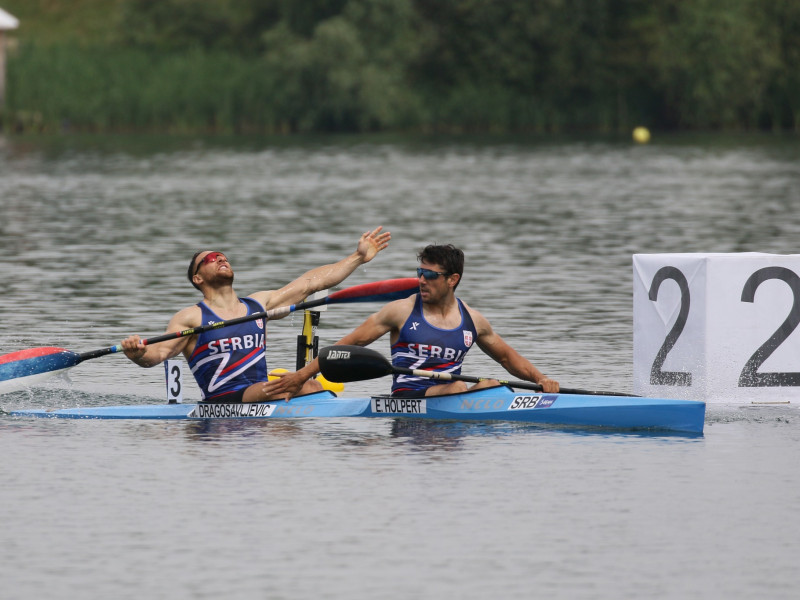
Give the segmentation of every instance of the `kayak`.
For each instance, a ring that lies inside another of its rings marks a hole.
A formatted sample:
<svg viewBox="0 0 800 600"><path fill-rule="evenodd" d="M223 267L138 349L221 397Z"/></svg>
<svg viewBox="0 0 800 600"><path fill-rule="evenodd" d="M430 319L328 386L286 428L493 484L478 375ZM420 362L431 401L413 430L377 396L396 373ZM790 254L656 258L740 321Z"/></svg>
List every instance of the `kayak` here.
<svg viewBox="0 0 800 600"><path fill-rule="evenodd" d="M80 419L209 419L379 417L461 420L510 421L556 425L566 425L628 429L648 429L700 433L704 431L705 403L699 401L602 395L519 393L506 385L441 396L416 398L377 396L354 398L340 398L330 390L297 397L288 402L281 401L247 404L186 403L87 407L55 409L22 409L10 411L11 416Z"/></svg>

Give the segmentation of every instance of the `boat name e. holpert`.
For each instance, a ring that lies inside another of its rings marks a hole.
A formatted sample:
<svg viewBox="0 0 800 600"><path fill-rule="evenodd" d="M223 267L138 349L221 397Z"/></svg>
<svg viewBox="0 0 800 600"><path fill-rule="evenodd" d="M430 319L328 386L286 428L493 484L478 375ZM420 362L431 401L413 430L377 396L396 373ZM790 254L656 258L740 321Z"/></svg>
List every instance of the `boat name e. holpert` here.
<svg viewBox="0 0 800 600"><path fill-rule="evenodd" d="M253 417L267 417L271 416L275 409L275 404L262 404L250 403L228 404L199 403L188 415L191 418L230 418Z"/></svg>
<svg viewBox="0 0 800 600"><path fill-rule="evenodd" d="M371 407L373 413L411 414L427 414L427 405L425 399L400 398L380 397L372 398Z"/></svg>

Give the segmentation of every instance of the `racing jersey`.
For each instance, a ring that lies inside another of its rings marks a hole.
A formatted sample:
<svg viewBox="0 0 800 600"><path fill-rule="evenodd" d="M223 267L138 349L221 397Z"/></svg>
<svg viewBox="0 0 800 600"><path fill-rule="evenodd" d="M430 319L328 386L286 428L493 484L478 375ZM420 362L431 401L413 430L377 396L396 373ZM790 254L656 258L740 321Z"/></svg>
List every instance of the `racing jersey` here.
<svg viewBox="0 0 800 600"><path fill-rule="evenodd" d="M464 357L477 338L477 332L471 316L460 299L456 299L462 319L460 325L453 329L442 329L429 324L424 316L421 297L417 295L414 308L402 327L398 338L391 348L392 365L399 367L460 374ZM434 379L396 373L393 377L392 393L406 393L419 390L420 395L424 395L426 389L441 382Z"/></svg>
<svg viewBox="0 0 800 600"><path fill-rule="evenodd" d="M220 400L226 395L244 389L252 384L269 379L265 351L265 331L263 319L257 319L222 328L203 332L198 335L197 343L188 363L200 389L204 400ZM203 301L197 304L201 309L203 325L223 320L210 309ZM248 315L263 311L263 307L253 298L239 298L246 306Z"/></svg>

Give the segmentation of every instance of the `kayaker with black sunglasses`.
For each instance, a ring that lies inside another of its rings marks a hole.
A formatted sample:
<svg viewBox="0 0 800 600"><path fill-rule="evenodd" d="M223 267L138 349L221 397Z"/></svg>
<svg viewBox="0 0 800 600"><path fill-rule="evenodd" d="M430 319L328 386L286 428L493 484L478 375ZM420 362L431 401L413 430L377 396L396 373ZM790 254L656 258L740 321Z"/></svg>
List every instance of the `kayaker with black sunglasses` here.
<svg viewBox="0 0 800 600"><path fill-rule="evenodd" d="M390 332L392 364L398 367L447 372L459 375L466 352L475 344L517 378L540 384L545 393L558 393L559 383L547 377L496 333L483 315L455 296L455 291L462 277L464 268L464 252L450 244L426 246L418 255L419 293L387 304L336 344L366 346ZM468 391L464 381L443 381L431 378L394 374L391 395L405 397L433 396ZM296 395L305 383L319 372L319 363L316 359L295 373L286 373L262 385L264 394L278 397ZM478 382L468 389L476 389L499 385L498 381L489 379Z"/></svg>

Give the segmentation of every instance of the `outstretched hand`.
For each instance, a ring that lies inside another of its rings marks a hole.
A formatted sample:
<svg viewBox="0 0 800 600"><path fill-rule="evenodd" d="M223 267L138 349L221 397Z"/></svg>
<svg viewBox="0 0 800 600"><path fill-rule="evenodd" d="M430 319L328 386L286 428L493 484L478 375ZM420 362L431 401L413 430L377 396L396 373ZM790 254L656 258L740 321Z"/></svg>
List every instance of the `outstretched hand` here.
<svg viewBox="0 0 800 600"><path fill-rule="evenodd" d="M389 231L381 233L382 226L378 226L375 230L366 232L360 237L357 248L357 252L361 257L364 263L368 262L374 258L380 251L388 247L392 235Z"/></svg>

